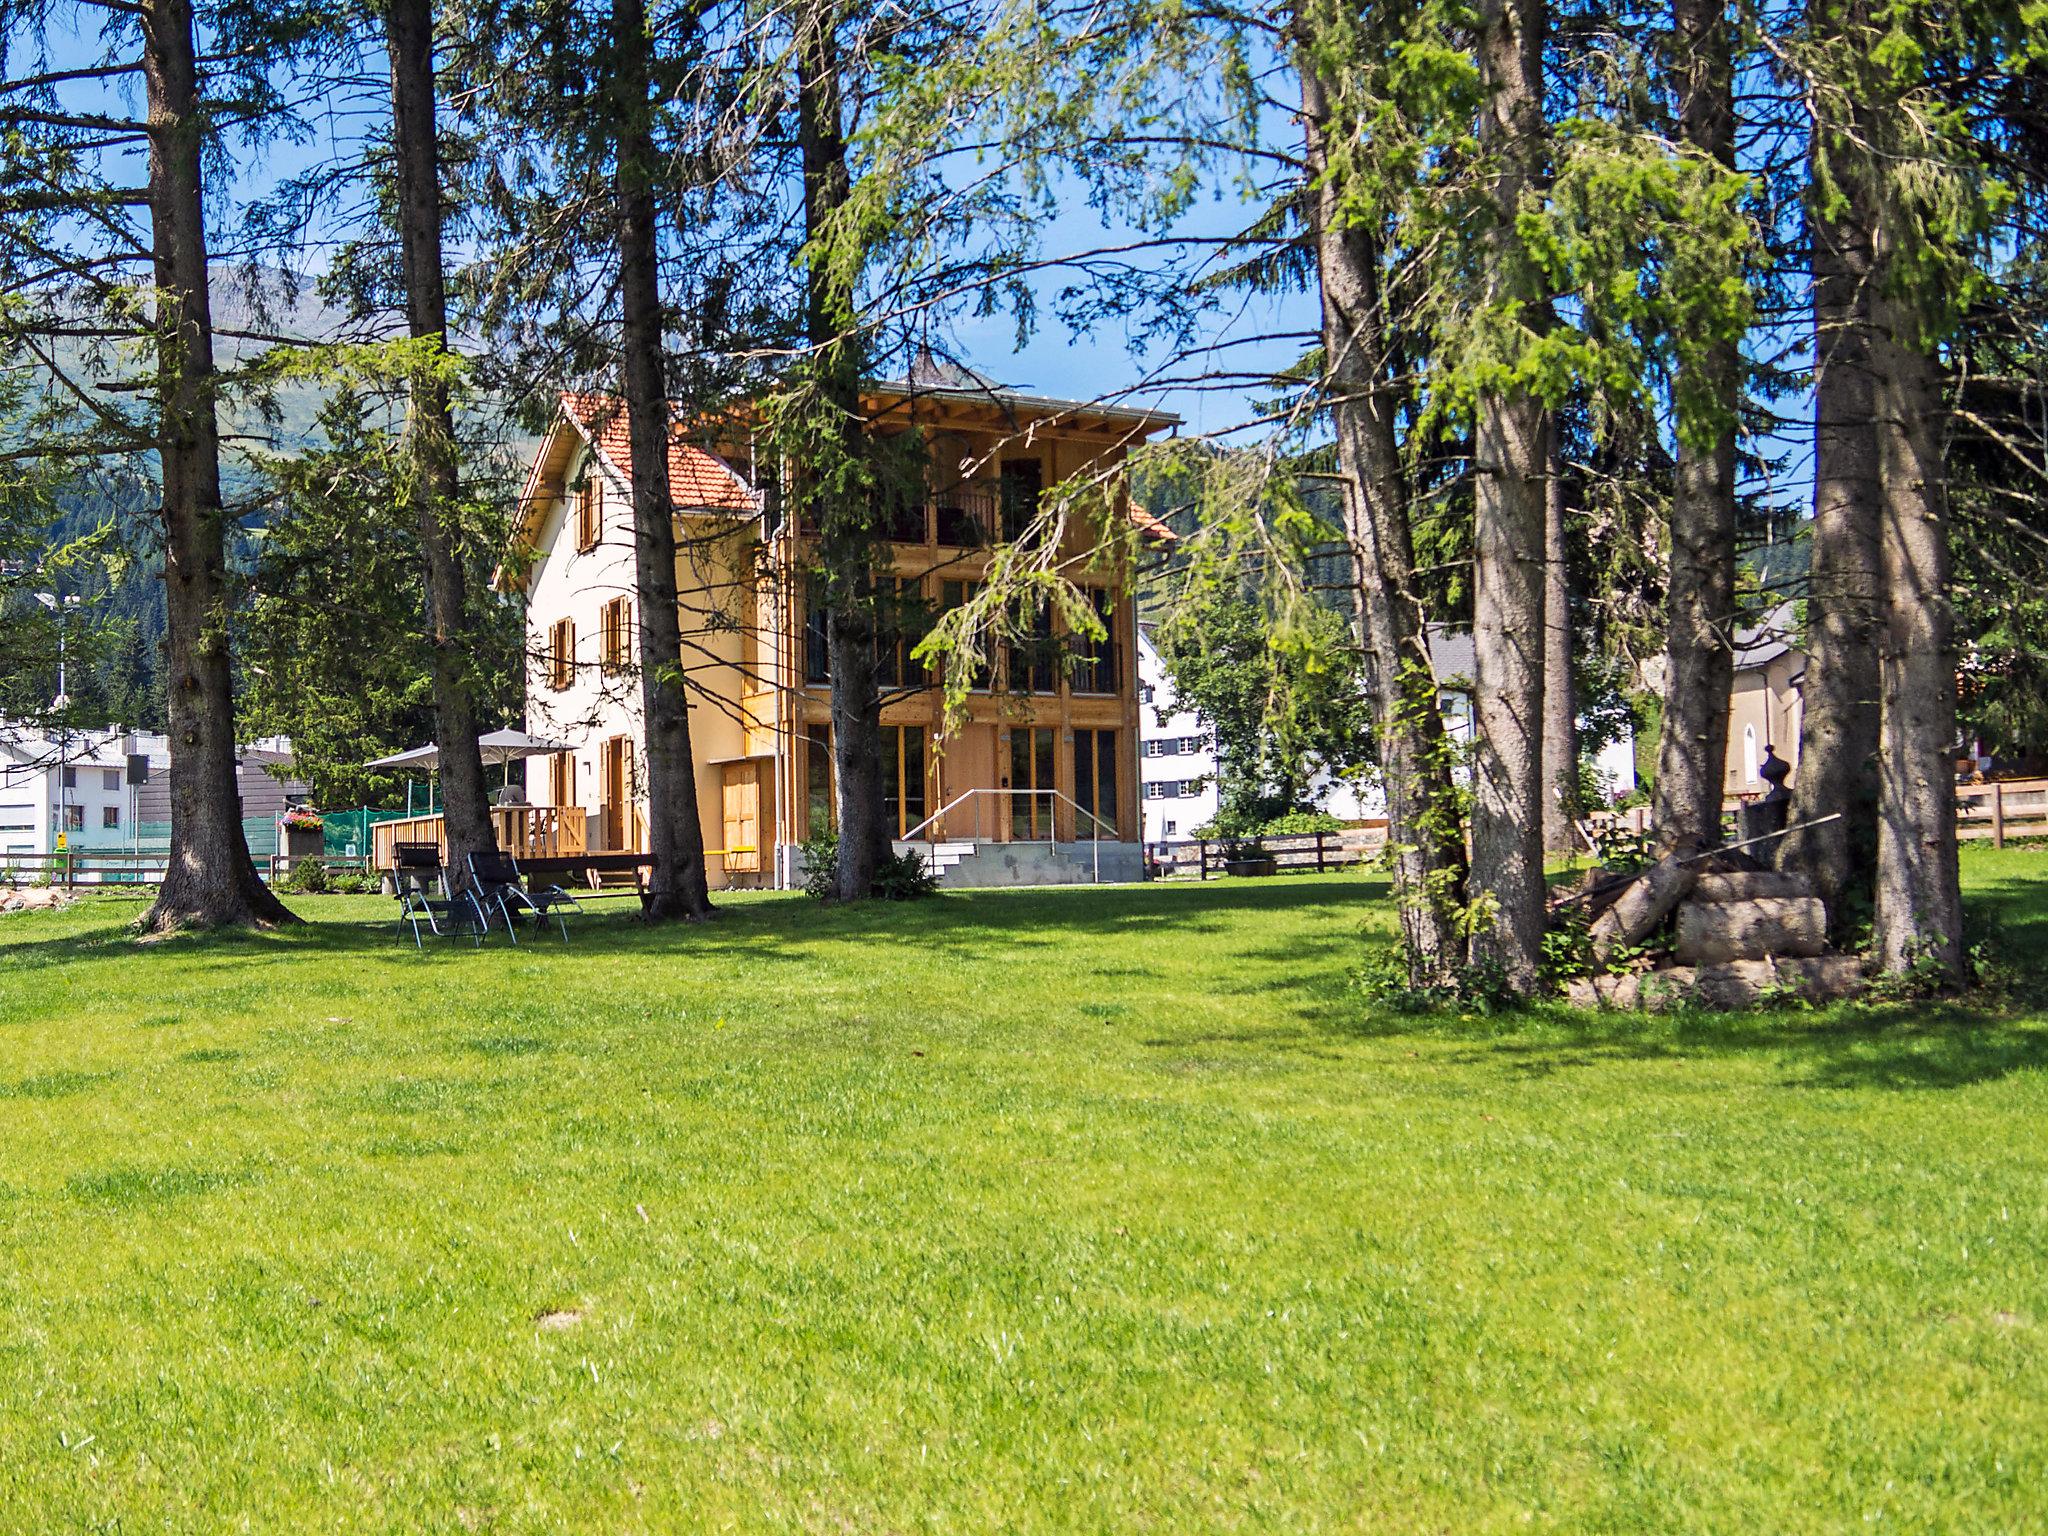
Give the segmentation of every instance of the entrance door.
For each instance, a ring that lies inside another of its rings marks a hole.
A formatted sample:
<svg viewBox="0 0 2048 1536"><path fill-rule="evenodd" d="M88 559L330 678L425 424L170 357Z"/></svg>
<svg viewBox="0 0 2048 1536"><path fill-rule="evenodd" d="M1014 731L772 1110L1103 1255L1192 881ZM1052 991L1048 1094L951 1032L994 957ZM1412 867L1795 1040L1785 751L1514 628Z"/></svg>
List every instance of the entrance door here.
<svg viewBox="0 0 2048 1536"><path fill-rule="evenodd" d="M941 805L951 806L970 791L997 788L997 728L990 724L966 724L946 738L946 749L939 768L942 784ZM979 793L948 811L942 822L942 836L960 840L991 840L997 838L1008 816L1003 797Z"/></svg>
<svg viewBox="0 0 2048 1536"><path fill-rule="evenodd" d="M626 831L631 811L629 761L631 748L631 738L620 736L607 739L602 744L600 758L600 822L604 848L611 851L625 850L628 844Z"/></svg>
<svg viewBox="0 0 2048 1536"><path fill-rule="evenodd" d="M723 827L724 867L728 874L758 874L762 868L760 854L760 789L759 764L750 762L727 763L724 767L723 804Z"/></svg>

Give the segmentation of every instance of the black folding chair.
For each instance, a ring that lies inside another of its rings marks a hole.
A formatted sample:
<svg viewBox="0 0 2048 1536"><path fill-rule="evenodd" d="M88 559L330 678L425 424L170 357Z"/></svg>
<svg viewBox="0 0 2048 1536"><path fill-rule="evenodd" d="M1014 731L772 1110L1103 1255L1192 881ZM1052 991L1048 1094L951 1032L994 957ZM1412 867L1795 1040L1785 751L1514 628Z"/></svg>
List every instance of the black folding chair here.
<svg viewBox="0 0 2048 1536"><path fill-rule="evenodd" d="M516 945L515 911L521 909L531 913L537 927L544 927L551 914L559 925L563 942L569 939L565 913L583 911L575 897L559 885L530 888L523 882L515 857L502 852L488 854L472 854L469 859L470 891L484 913L495 910L503 919L509 936Z"/></svg>
<svg viewBox="0 0 2048 1536"><path fill-rule="evenodd" d="M401 936L409 923L417 948L423 948L422 926L439 938L466 932L479 947L489 926L472 891L450 893L438 845L405 843L394 846L395 878L400 909L397 928Z"/></svg>

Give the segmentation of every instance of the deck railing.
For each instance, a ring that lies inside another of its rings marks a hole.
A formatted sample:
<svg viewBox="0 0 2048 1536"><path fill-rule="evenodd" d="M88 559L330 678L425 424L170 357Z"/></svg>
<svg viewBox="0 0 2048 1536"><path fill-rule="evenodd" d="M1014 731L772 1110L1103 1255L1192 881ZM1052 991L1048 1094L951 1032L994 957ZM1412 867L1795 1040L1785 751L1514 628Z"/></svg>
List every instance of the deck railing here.
<svg viewBox="0 0 2048 1536"><path fill-rule="evenodd" d="M491 811L494 830L500 848L518 858L552 858L587 853L587 815L581 807L496 806ZM439 814L385 820L372 825L372 867L383 871L395 867L395 847L402 843L434 843L446 857L447 850L444 817Z"/></svg>

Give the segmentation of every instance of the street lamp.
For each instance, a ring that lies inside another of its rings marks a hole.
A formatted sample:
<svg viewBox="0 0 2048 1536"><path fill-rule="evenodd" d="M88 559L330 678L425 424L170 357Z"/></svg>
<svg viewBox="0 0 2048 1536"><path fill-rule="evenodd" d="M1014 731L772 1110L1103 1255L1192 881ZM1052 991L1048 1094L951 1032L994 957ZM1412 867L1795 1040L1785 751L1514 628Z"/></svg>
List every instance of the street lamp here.
<svg viewBox="0 0 2048 1536"><path fill-rule="evenodd" d="M57 692L52 701L52 709L58 714L59 746L58 766L59 776L59 835L69 832L65 824L69 811L68 786L65 781L68 752L68 723L62 715L69 705L66 672L66 613L82 601L77 595L62 596L49 592L35 592L36 600L56 615L58 643L58 671Z"/></svg>

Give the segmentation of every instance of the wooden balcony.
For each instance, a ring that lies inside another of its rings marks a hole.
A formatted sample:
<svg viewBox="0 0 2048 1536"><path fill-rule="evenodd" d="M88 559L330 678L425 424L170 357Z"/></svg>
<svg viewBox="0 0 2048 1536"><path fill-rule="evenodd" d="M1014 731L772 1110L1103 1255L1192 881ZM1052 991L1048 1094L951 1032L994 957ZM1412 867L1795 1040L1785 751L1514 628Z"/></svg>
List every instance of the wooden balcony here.
<svg viewBox="0 0 2048 1536"><path fill-rule="evenodd" d="M491 811L494 828L500 848L520 859L568 857L587 852L586 812L580 807L498 806ZM446 859L447 849L443 816L438 814L385 820L372 826L372 867L385 871L395 867L395 846L401 843L435 843Z"/></svg>

